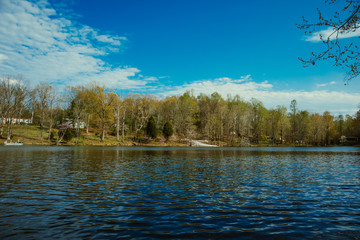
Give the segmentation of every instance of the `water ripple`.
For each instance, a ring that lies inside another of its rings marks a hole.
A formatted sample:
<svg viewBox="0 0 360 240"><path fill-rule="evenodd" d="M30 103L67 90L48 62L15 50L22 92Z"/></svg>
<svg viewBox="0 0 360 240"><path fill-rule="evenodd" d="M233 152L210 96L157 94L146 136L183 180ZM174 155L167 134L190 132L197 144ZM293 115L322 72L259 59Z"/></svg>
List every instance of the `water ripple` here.
<svg viewBox="0 0 360 240"><path fill-rule="evenodd" d="M292 149L218 149L160 148L156 149L136 148L63 147L57 148L45 147L25 147L15 151L10 148L0 148L0 239L34 238L39 239L159 239L252 239L256 238L267 239L280 238L289 239L332 239L345 238L356 239L360 238L360 160L359 148L331 149L324 148Z"/></svg>

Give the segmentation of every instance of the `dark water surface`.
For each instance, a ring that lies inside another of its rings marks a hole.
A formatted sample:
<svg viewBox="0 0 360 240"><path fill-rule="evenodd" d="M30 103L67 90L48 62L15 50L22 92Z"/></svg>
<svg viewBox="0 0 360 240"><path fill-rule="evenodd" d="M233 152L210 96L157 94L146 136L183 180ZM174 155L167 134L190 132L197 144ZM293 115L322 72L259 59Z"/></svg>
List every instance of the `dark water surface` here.
<svg viewBox="0 0 360 240"><path fill-rule="evenodd" d="M339 239L360 239L360 148L222 148L210 149L184 148L132 148L110 147L25 147L0 147L0 239L163 239Z"/></svg>

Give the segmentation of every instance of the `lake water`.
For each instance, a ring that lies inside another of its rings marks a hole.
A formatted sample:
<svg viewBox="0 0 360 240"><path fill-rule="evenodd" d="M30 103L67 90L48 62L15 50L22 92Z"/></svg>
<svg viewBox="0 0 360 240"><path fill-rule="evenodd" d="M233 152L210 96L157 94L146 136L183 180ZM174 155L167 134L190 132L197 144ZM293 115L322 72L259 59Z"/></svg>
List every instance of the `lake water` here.
<svg viewBox="0 0 360 240"><path fill-rule="evenodd" d="M0 239L177 239L339 239L360 239L360 148L345 147L337 148L182 148L66 147L44 147L36 146L8 147L2 146L0 150Z"/></svg>

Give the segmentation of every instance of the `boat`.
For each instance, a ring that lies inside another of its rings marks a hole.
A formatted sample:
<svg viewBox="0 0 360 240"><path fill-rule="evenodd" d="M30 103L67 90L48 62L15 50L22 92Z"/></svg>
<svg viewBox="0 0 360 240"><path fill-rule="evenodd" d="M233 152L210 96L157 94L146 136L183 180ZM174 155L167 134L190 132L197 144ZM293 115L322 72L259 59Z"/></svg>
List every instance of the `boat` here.
<svg viewBox="0 0 360 240"><path fill-rule="evenodd" d="M6 146L20 146L24 145L24 143L19 141L18 142L14 142L10 141L10 142L5 141L4 144Z"/></svg>

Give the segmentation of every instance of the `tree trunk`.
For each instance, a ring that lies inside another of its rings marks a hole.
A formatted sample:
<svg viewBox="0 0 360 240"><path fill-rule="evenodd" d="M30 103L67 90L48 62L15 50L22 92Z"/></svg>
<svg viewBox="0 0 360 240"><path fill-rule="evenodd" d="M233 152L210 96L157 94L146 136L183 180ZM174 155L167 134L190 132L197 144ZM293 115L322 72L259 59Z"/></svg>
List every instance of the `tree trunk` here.
<svg viewBox="0 0 360 240"><path fill-rule="evenodd" d="M12 120L11 118L8 124L7 135L7 140L11 140L12 130Z"/></svg>
<svg viewBox="0 0 360 240"><path fill-rule="evenodd" d="M40 135L41 139L43 135L43 125L44 117L45 117L43 113L42 112L40 119Z"/></svg>
<svg viewBox="0 0 360 240"><path fill-rule="evenodd" d="M51 141L51 137L52 127L52 120L50 120L49 134L48 141L49 139L49 143Z"/></svg>
<svg viewBox="0 0 360 240"><path fill-rule="evenodd" d="M52 125L52 111L51 109L50 116L49 130L49 134L48 141L50 142L51 141L51 137Z"/></svg>
<svg viewBox="0 0 360 240"><path fill-rule="evenodd" d="M116 122L117 120L116 125L116 131L117 141L121 140L120 139L120 110L118 106L116 114Z"/></svg>
<svg viewBox="0 0 360 240"><path fill-rule="evenodd" d="M79 135L80 129L80 119L81 118L77 117L77 121L76 132L76 144L78 144Z"/></svg>
<svg viewBox="0 0 360 240"><path fill-rule="evenodd" d="M220 140L223 141L223 112L221 112L221 116L220 127L221 128L220 131Z"/></svg>
<svg viewBox="0 0 360 240"><path fill-rule="evenodd" d="M87 114L87 118L86 131L87 135L89 132L89 126L90 118L90 114Z"/></svg>
<svg viewBox="0 0 360 240"><path fill-rule="evenodd" d="M59 135L59 138L57 142L56 141L56 145L60 143L65 135L65 134L67 130L66 128L65 131L63 133L59 133L62 135Z"/></svg>
<svg viewBox="0 0 360 240"><path fill-rule="evenodd" d="M33 123L34 115L34 110L32 110L31 113L31 123Z"/></svg>
<svg viewBox="0 0 360 240"><path fill-rule="evenodd" d="M101 139L101 142L103 142L105 138L105 123L102 123Z"/></svg>
<svg viewBox="0 0 360 240"><path fill-rule="evenodd" d="M4 117L1 117L0 128L0 138L2 138L4 129L4 121L6 121Z"/></svg>
<svg viewBox="0 0 360 240"><path fill-rule="evenodd" d="M125 108L123 112L122 127L122 140L120 141L124 142L125 127L125 117L126 111Z"/></svg>

